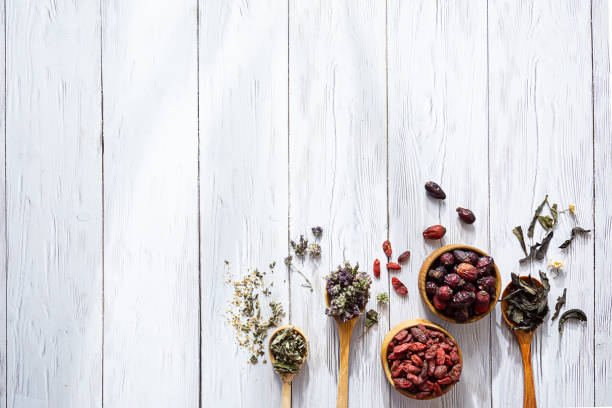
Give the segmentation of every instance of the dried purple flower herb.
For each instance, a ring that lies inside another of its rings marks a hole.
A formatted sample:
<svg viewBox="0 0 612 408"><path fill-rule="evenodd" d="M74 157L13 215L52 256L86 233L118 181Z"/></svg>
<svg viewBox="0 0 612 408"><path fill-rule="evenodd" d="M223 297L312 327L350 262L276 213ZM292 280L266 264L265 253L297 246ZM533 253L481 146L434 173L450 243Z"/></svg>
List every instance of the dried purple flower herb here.
<svg viewBox="0 0 612 408"><path fill-rule="evenodd" d="M327 315L335 317L341 321L345 322L360 315L361 311L366 305L370 295L371 278L368 274L358 271L359 266L357 263L353 268L348 261L344 266L338 266L337 270L333 271L326 277L327 283L326 288L329 302L329 306L326 310Z"/></svg>

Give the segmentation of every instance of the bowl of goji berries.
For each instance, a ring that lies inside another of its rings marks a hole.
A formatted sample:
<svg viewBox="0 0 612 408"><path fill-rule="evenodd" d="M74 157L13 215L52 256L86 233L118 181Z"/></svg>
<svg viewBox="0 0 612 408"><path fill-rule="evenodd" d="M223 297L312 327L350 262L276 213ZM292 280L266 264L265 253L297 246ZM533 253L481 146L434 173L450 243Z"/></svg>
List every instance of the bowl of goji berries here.
<svg viewBox="0 0 612 408"><path fill-rule="evenodd" d="M459 244L444 246L431 253L424 262L420 271L418 281L419 291L423 300L432 312L442 319L449 322L462 324L474 322L481 319L493 310L498 300L501 290L501 281L499 271L493 259L483 251L475 247Z"/></svg>
<svg viewBox="0 0 612 408"><path fill-rule="evenodd" d="M381 350L381 361L387 378L392 387L405 396L415 399L426 400L436 398L448 392L459 380L461 374L463 361L461 351L454 337L441 327L427 320L419 319L413 319L402 322L389 331L383 342Z"/></svg>

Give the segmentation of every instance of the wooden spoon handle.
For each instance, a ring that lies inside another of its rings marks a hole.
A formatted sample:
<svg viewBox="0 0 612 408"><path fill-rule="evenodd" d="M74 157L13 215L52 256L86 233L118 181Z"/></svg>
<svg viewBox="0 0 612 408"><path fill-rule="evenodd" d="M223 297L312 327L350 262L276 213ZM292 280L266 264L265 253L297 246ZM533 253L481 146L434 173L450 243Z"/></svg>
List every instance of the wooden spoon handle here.
<svg viewBox="0 0 612 408"><path fill-rule="evenodd" d="M290 408L291 406L291 382L287 382L283 381L282 392L281 407L284 408Z"/></svg>
<svg viewBox="0 0 612 408"><path fill-rule="evenodd" d="M522 356L523 363L524 379L524 401L523 408L535 408L537 407L534 381L531 358L531 337L528 342L519 342L520 347Z"/></svg>
<svg viewBox="0 0 612 408"><path fill-rule="evenodd" d="M337 408L347 408L348 404L348 388L349 366L349 362L350 342L352 334L353 326L352 322L347 322L339 325L340 355L340 366L338 387L337 400Z"/></svg>

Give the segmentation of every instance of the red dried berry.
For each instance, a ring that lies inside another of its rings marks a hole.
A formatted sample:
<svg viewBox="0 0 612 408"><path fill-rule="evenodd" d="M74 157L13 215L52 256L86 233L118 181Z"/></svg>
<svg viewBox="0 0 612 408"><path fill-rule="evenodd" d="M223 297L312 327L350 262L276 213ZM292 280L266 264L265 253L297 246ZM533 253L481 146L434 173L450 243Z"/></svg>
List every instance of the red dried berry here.
<svg viewBox="0 0 612 408"><path fill-rule="evenodd" d="M497 281L495 277L491 276L486 276L477 280L477 286L479 290L483 290L487 292L493 297L496 292L496 287Z"/></svg>
<svg viewBox="0 0 612 408"><path fill-rule="evenodd" d="M410 332L415 339L419 342L424 343L426 343L427 339L426 329L423 325L419 324L418 326L410 328Z"/></svg>
<svg viewBox="0 0 612 408"><path fill-rule="evenodd" d="M473 292L470 292L463 290L454 295L451 301L451 306L456 308L469 306L475 302L475 296Z"/></svg>
<svg viewBox="0 0 612 408"><path fill-rule="evenodd" d="M434 306L437 310L443 311L444 310L447 308L448 304L447 302L442 300L438 295L436 295L432 298L432 302Z"/></svg>
<svg viewBox="0 0 612 408"><path fill-rule="evenodd" d="M477 305L488 305L490 301L490 296L487 291L480 290L482 291L477 292L475 297L475 301Z"/></svg>
<svg viewBox="0 0 612 408"><path fill-rule="evenodd" d="M405 295L409 292L408 291L406 287L400 280L393 276L392 280L392 284L396 292L401 295Z"/></svg>
<svg viewBox="0 0 612 408"><path fill-rule="evenodd" d="M487 303L488 304L479 305L475 305L474 308L474 313L477 314L481 314L485 313L488 309L489 308L489 304Z"/></svg>
<svg viewBox="0 0 612 408"><path fill-rule="evenodd" d="M439 261L440 265L447 267L451 266L455 263L455 259L452 253L448 252L446 252L440 256Z"/></svg>
<svg viewBox="0 0 612 408"><path fill-rule="evenodd" d="M457 350L452 350L450 353L450 359L452 363L458 363L460 360L459 355Z"/></svg>
<svg viewBox="0 0 612 408"><path fill-rule="evenodd" d="M485 274L489 274L493 269L494 265L494 261L492 257L486 256L484 256L479 258L476 264L476 267L481 275Z"/></svg>
<svg viewBox="0 0 612 408"><path fill-rule="evenodd" d="M467 282L463 285L462 289L471 292L476 293L477 291L477 290L473 283L469 282Z"/></svg>
<svg viewBox="0 0 612 408"><path fill-rule="evenodd" d="M404 371L408 374L412 374L414 375L419 374L421 370L417 367L412 364L408 364L404 366Z"/></svg>
<svg viewBox="0 0 612 408"><path fill-rule="evenodd" d="M446 228L440 225L435 225L429 227L423 231L423 235L425 239L432 240L436 240L440 239L445 235L446 229Z"/></svg>
<svg viewBox="0 0 612 408"><path fill-rule="evenodd" d="M390 262L386 264L387 269L389 270L393 270L398 271L396 270L401 270L401 266L397 263L393 262Z"/></svg>
<svg viewBox="0 0 612 408"><path fill-rule="evenodd" d="M396 335L395 335L393 339L398 342L398 343L403 341L408 335L409 334L407 330L402 330Z"/></svg>
<svg viewBox="0 0 612 408"><path fill-rule="evenodd" d="M390 368L390 371L394 372L398 367L401 363L401 361L399 360L394 360Z"/></svg>
<svg viewBox="0 0 612 408"><path fill-rule="evenodd" d="M458 265L457 270L457 274L467 281L475 281L478 277L478 271L474 265L467 263L462 263Z"/></svg>
<svg viewBox="0 0 612 408"><path fill-rule="evenodd" d="M460 219L467 224L471 224L475 222L476 219L474 213L470 210L466 208L458 207L457 206L456 210Z"/></svg>
<svg viewBox="0 0 612 408"><path fill-rule="evenodd" d="M440 300L445 302L451 299L453 294L453 290L448 286L444 285L446 286L441 286L437 289L436 294L436 295Z"/></svg>
<svg viewBox="0 0 612 408"><path fill-rule="evenodd" d="M451 274L447 274L444 278L444 281L447 285L453 289L458 289L460 288L464 285L465 281L458 274L454 273L449 273Z"/></svg>
<svg viewBox="0 0 612 408"><path fill-rule="evenodd" d="M436 295L435 294L438 289L438 286L435 282L429 281L427 282L426 283L426 293L430 296Z"/></svg>
<svg viewBox="0 0 612 408"><path fill-rule="evenodd" d="M416 355L412 355L411 358L412 362L417 366L422 367L423 363L422 359L418 356Z"/></svg>
<svg viewBox="0 0 612 408"><path fill-rule="evenodd" d="M444 267L441 266L434 269L429 270L427 274L427 278L428 280L432 280L440 283L444 281L443 280L446 274L446 271Z"/></svg>
<svg viewBox="0 0 612 408"><path fill-rule="evenodd" d="M407 261L410 257L410 252L409 250L405 250L398 258L398 262L401 263L403 263Z"/></svg>
<svg viewBox="0 0 612 408"><path fill-rule="evenodd" d="M432 181L428 181L425 185L425 188L428 194L433 197L438 199L442 199L442 200L446 198L446 194L438 184Z"/></svg>
<svg viewBox="0 0 612 408"><path fill-rule="evenodd" d="M396 378L393 380L396 388L402 389L406 389L412 387L413 384L411 382L404 378Z"/></svg>
<svg viewBox="0 0 612 408"><path fill-rule="evenodd" d="M461 364L455 364L452 368L449 373L449 377L454 381L458 381L461 374L462 368Z"/></svg>
<svg viewBox="0 0 612 408"><path fill-rule="evenodd" d="M431 395L431 391L424 391L417 393L415 396L415 398L419 399L423 399L429 397Z"/></svg>
<svg viewBox="0 0 612 408"><path fill-rule="evenodd" d="M387 240L383 242L382 247L384 252L388 258L390 258L392 253L392 251L391 244L389 240Z"/></svg>
<svg viewBox="0 0 612 408"><path fill-rule="evenodd" d="M442 385L446 385L451 384L452 381L450 377L447 376L437 381L437 384Z"/></svg>
<svg viewBox="0 0 612 408"><path fill-rule="evenodd" d="M434 394L439 395L443 394L442 393L442 391L440 385L437 383L436 382L433 386L433 390Z"/></svg>
<svg viewBox="0 0 612 408"><path fill-rule="evenodd" d="M406 343L402 343L404 344L397 345L394 349L394 353L403 353L407 352L410 348L410 344Z"/></svg>
<svg viewBox="0 0 612 408"><path fill-rule="evenodd" d="M373 270L374 276L378 278L380 275L380 261L377 259L375 259L373 267Z"/></svg>
<svg viewBox="0 0 612 408"><path fill-rule="evenodd" d="M448 367L445 365L439 365L438 367L437 365L434 371L434 375L437 379L441 379L445 377L447 375L448 371Z"/></svg>
<svg viewBox="0 0 612 408"><path fill-rule="evenodd" d="M408 344L408 350L410 350L412 352L418 352L426 349L426 345L422 343L419 342L416 342Z"/></svg>
<svg viewBox="0 0 612 408"><path fill-rule="evenodd" d="M453 316L456 321L461 322L466 321L469 317L469 312L467 308L468 307L457 307Z"/></svg>
<svg viewBox="0 0 612 408"><path fill-rule="evenodd" d="M443 348L438 348L436 351L436 357L435 355L436 365L443 365L445 361L445 358L446 354Z"/></svg>

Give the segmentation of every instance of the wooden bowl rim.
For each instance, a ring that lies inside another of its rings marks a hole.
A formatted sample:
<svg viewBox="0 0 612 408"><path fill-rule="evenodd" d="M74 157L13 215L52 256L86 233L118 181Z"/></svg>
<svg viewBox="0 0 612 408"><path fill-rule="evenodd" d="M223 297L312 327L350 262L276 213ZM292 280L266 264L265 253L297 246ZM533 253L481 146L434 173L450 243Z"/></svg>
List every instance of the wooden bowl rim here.
<svg viewBox="0 0 612 408"><path fill-rule="evenodd" d="M451 323L460 324L467 324L475 322L487 316L494 308L498 301L501 290L501 278L499 270L496 263L494 264L494 268L496 279L496 286L495 297L491 301L488 310L484 313L470 317L470 318L463 322L457 321L439 312L428 298L425 287L426 281L426 275L434 261L438 259L443 253L459 249L469 250L477 253L483 256L489 256L486 252L478 248L469 245L461 244L449 244L451 245L446 245L432 252L424 261L420 270L418 280L419 291L422 299L434 314L441 319Z"/></svg>
<svg viewBox="0 0 612 408"><path fill-rule="evenodd" d="M457 349L462 367L463 367L463 359L460 347L457 341L447 330L436 324L426 319L410 319L399 323L388 332L383 341L381 348L381 361L386 377L392 388L407 397L418 400L429 400L437 398L443 395L452 389L457 383L454 383L444 389L440 395L432 395L426 398L416 398L416 394L396 388L392 379L389 365L387 361L387 351L390 341L402 330L417 326L418 324L422 324L426 327L437 330L450 337L457 347Z"/></svg>

